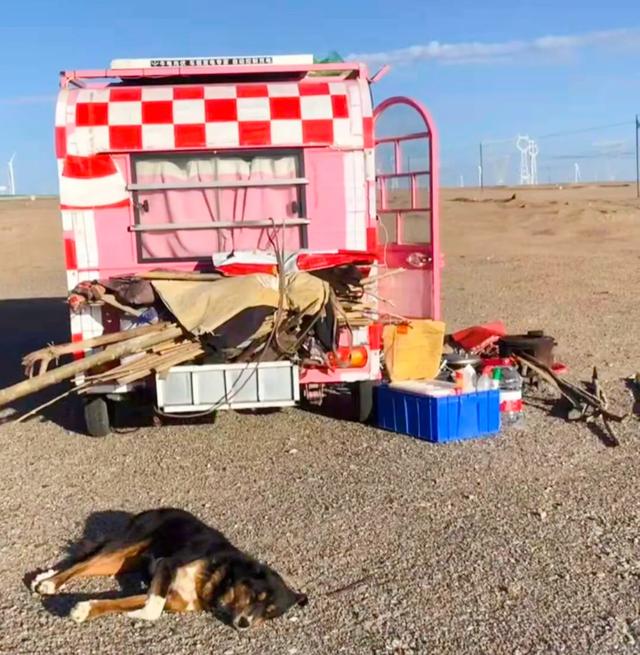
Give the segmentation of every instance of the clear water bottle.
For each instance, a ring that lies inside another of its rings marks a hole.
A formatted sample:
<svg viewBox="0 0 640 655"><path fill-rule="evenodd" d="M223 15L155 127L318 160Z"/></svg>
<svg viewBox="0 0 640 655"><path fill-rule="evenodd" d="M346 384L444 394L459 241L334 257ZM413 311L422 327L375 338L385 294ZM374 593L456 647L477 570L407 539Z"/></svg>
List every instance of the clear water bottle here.
<svg viewBox="0 0 640 655"><path fill-rule="evenodd" d="M522 426L524 418L523 413L522 391L523 381L521 376L515 367L503 367L500 382L500 399L501 421L503 427L518 426Z"/></svg>
<svg viewBox="0 0 640 655"><path fill-rule="evenodd" d="M491 390L493 386L492 384L492 380L488 372L485 370L478 379L477 383L476 388L478 392Z"/></svg>
<svg viewBox="0 0 640 655"><path fill-rule="evenodd" d="M463 393L471 393L476 390L477 374L475 370L472 366L468 364L462 369L463 387Z"/></svg>

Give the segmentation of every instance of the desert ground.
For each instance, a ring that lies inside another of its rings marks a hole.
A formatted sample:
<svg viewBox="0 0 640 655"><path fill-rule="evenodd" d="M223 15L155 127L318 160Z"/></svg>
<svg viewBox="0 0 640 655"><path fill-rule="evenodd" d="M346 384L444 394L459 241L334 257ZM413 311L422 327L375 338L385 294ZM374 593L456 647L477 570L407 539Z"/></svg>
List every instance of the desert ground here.
<svg viewBox="0 0 640 655"><path fill-rule="evenodd" d="M553 403L540 399L527 408L524 429L504 431L500 437L439 446L297 409L262 415L221 413L216 421L152 427L141 420L102 440L81 435L75 403L69 401L24 424L7 423L0 428L0 653L197 653L281 655L419 653L438 655L566 653L572 655L640 652L640 426L635 415L617 429L621 445L611 448L596 427L566 423ZM640 370L640 206L633 187L584 185L579 187L515 189L450 189L443 192L444 312L448 330L502 318L511 332L541 328L558 339L557 358L569 366L571 379L584 379L597 364L612 404L621 411L638 411L624 378ZM60 596L40 601L23 586L23 574L59 559L68 540L98 534L123 521L124 513L167 504L188 509L223 530L238 546L267 561L310 597L310 605L243 637L204 615L164 616L155 624L116 616L77 626L66 615L76 601L118 586L108 580L72 586ZM20 356L51 341L65 340L68 331L60 227L54 199L4 201L0 205L0 386L20 379ZM20 404L21 411L34 405L35 399Z"/></svg>

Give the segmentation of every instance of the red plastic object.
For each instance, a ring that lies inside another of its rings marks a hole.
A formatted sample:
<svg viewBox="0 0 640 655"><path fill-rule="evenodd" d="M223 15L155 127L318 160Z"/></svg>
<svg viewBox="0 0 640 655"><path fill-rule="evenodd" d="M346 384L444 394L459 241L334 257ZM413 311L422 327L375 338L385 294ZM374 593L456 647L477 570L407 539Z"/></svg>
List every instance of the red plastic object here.
<svg viewBox="0 0 640 655"><path fill-rule="evenodd" d="M554 363L552 367L551 366L553 372L557 375L563 375L567 374L569 370L567 366L565 364L557 362L558 363Z"/></svg>
<svg viewBox="0 0 640 655"><path fill-rule="evenodd" d="M375 261L375 255L365 251L359 251L339 250L334 253L305 253L298 255L297 260L298 269L302 271L318 270L351 264L370 265Z"/></svg>
<svg viewBox="0 0 640 655"><path fill-rule="evenodd" d="M379 323L373 323L368 327L369 337L369 345L372 350L379 350L382 348L383 330L383 324Z"/></svg>
<svg viewBox="0 0 640 655"><path fill-rule="evenodd" d="M480 352L496 342L502 337L506 335L506 329L504 325L500 320L492 323L470 327L459 331L451 335L452 340L459 346L468 352Z"/></svg>
<svg viewBox="0 0 640 655"><path fill-rule="evenodd" d="M242 263L222 264L215 269L226 276L231 277L255 274L262 274L277 275L278 269L276 265L269 263Z"/></svg>
<svg viewBox="0 0 640 655"><path fill-rule="evenodd" d="M368 353L366 347L362 346L357 346L352 348L348 347L340 347L334 352L328 354L327 358L332 368L361 368L365 367L368 361Z"/></svg>

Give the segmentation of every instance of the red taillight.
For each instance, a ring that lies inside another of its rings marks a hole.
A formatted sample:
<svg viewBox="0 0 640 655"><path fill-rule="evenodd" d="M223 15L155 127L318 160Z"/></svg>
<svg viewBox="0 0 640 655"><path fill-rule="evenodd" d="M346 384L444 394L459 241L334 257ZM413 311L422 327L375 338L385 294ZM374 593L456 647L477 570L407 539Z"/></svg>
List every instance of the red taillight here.
<svg viewBox="0 0 640 655"><path fill-rule="evenodd" d="M368 352L366 346L358 346L353 348L347 347L340 347L335 351L328 354L328 359L329 363L332 368L361 368L365 367L368 361Z"/></svg>

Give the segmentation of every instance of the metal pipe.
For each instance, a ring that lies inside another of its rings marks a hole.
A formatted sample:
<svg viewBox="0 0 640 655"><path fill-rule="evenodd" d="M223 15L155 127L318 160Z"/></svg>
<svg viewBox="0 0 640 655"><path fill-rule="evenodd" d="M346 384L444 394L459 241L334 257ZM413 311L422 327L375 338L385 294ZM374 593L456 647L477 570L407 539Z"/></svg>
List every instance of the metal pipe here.
<svg viewBox="0 0 640 655"><path fill-rule="evenodd" d="M640 145L638 139L638 132L640 129L640 118L638 118L638 114L636 114L636 197L640 198L640 149L637 147Z"/></svg>
<svg viewBox="0 0 640 655"><path fill-rule="evenodd" d="M206 182L188 182L184 184L129 184L126 188L130 191L182 190L187 189L210 189L266 187L293 186L304 185L308 184L308 178L275 179L269 179L249 181L241 180L218 181Z"/></svg>
<svg viewBox="0 0 640 655"><path fill-rule="evenodd" d="M205 223L167 224L161 225L132 225L128 228L130 232L154 232L177 231L210 230L225 229L262 228L275 228L284 227L284 228L310 224L310 220L306 218L299 218L282 221L220 221Z"/></svg>

